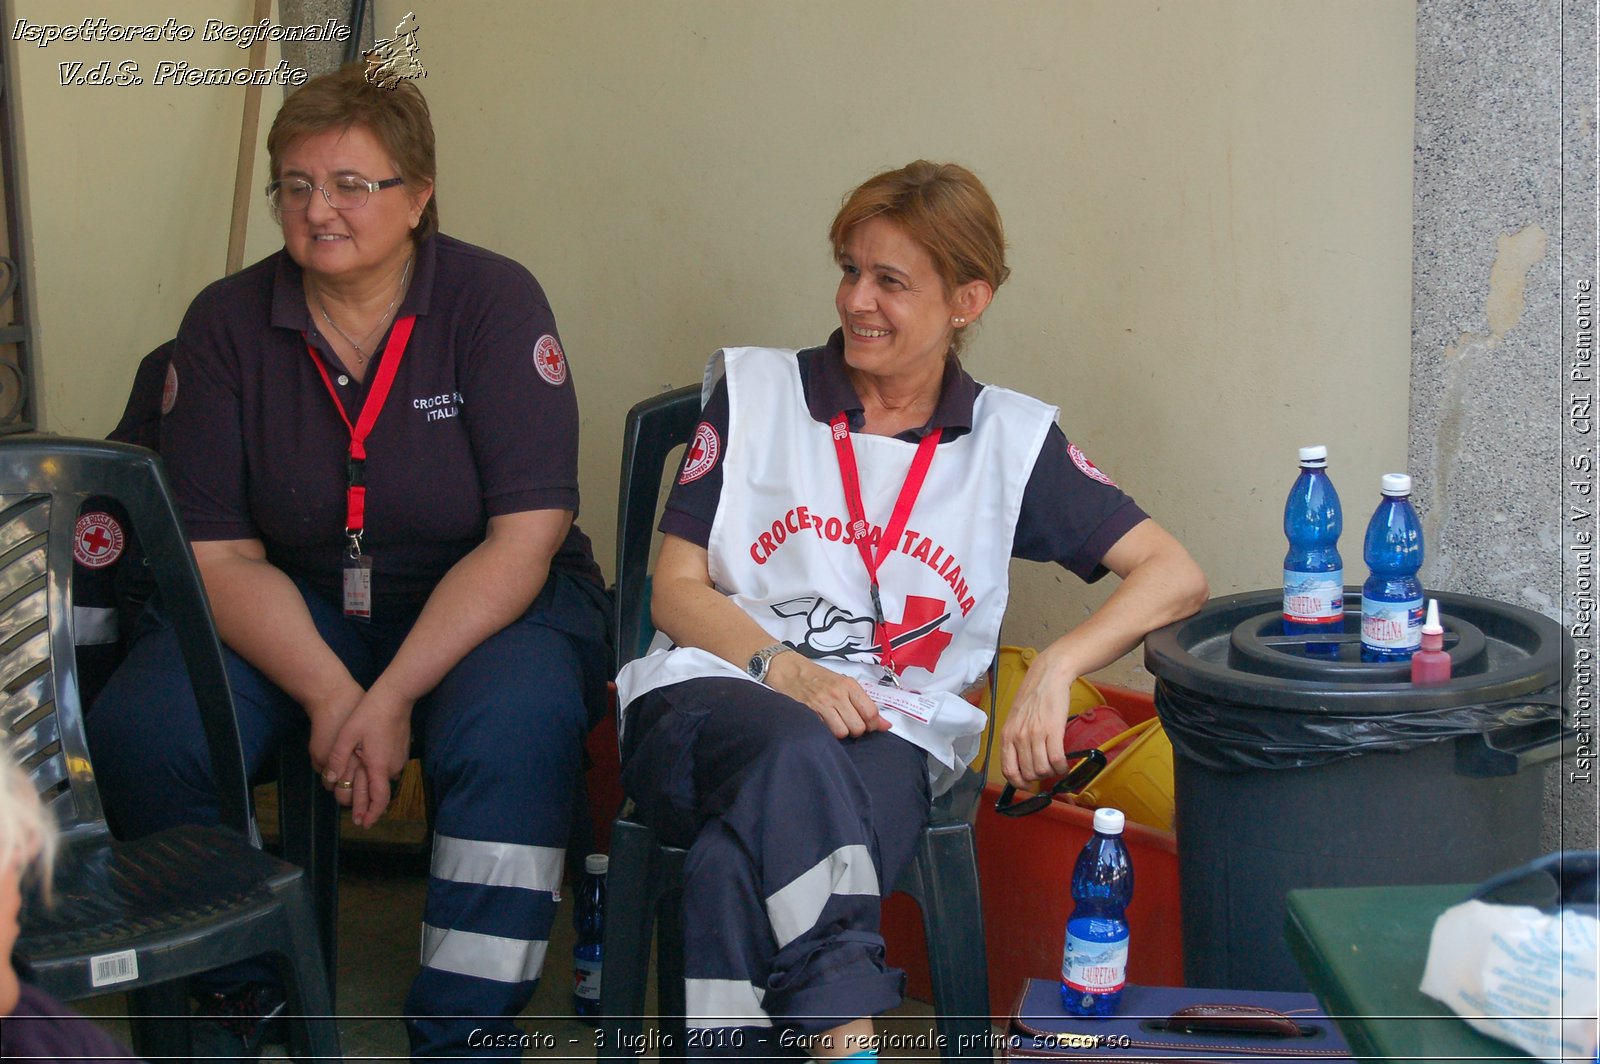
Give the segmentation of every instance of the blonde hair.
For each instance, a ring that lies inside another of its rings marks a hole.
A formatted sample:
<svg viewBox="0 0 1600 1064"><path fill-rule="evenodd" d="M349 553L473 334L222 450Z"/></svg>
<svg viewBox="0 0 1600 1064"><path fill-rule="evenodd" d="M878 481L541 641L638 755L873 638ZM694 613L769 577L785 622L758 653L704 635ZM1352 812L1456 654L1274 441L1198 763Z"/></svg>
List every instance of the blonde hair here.
<svg viewBox="0 0 1600 1064"><path fill-rule="evenodd" d="M0 805L0 870L16 865L25 875L31 872L37 875L44 897L48 900L57 842L56 828L50 813L43 807L28 775L13 759L9 751L0 745Z"/></svg>
<svg viewBox="0 0 1600 1064"><path fill-rule="evenodd" d="M871 219L881 217L893 222L929 254L948 296L972 281L982 280L997 291L1011 273L1005 261L1005 239L999 212L981 181L969 170L957 164L917 160L905 166L876 175L846 195L829 231L835 261L842 261L844 245L853 229ZM951 347L958 351L965 330L956 330Z"/></svg>

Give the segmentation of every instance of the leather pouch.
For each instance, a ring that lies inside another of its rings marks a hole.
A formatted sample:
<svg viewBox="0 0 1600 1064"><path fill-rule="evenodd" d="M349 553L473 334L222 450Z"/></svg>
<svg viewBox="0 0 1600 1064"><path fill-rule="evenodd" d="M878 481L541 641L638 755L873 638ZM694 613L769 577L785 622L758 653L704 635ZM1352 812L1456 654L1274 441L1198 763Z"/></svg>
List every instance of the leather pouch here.
<svg viewBox="0 0 1600 1064"><path fill-rule="evenodd" d="M1351 1061L1350 1051L1338 1030L1310 994L1127 985L1117 1014L1106 1017L1079 1017L1063 1011L1057 981L1030 979L1026 983L1011 1017L1003 1055L1008 1059L1118 1063L1167 1061L1238 1061L1247 1064L1278 1064L1290 1061Z"/></svg>

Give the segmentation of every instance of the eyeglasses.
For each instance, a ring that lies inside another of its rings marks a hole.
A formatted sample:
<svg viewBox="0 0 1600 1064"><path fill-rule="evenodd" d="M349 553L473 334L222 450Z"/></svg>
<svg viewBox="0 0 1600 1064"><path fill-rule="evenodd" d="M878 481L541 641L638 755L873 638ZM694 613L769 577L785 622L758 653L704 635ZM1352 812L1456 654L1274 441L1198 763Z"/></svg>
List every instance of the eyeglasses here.
<svg viewBox="0 0 1600 1064"><path fill-rule="evenodd" d="M282 212L298 212L308 209L313 191L320 191L330 207L337 210L352 210L365 206L371 193L403 184L405 178L397 177L374 182L356 175L342 175L319 187L299 178L282 179L271 182L265 190L273 209Z"/></svg>
<svg viewBox="0 0 1600 1064"><path fill-rule="evenodd" d="M1499 873L1479 885L1470 897L1493 903L1534 907L1550 912L1559 907L1582 907L1598 915L1597 897L1600 893L1600 853L1579 851L1558 851L1535 859L1516 868Z"/></svg>
<svg viewBox="0 0 1600 1064"><path fill-rule="evenodd" d="M1099 748L1067 752L1066 757L1070 760L1082 759L1070 772L1047 791L1027 796L1019 801L1014 801L1016 788L1008 783L1003 789L995 807L997 813L1011 817L1020 817L1036 812L1049 806L1054 798L1059 794L1081 790L1091 782L1107 764L1107 758Z"/></svg>

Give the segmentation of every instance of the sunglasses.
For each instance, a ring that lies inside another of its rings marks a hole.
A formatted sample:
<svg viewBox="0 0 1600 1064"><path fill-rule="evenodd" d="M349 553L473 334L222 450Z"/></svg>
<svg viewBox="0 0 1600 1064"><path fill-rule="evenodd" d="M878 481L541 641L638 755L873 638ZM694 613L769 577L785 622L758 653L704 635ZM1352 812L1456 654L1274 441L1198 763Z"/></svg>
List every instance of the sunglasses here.
<svg viewBox="0 0 1600 1064"><path fill-rule="evenodd" d="M1024 816L1048 807L1057 795L1081 790L1091 782L1107 764L1107 758L1100 749L1088 749L1066 753L1068 760L1082 759L1071 771L1048 790L1026 796L1020 800L1015 800L1016 788L1008 783L1002 791L995 807L997 813L1010 817Z"/></svg>
<svg viewBox="0 0 1600 1064"><path fill-rule="evenodd" d="M1583 908L1600 916L1600 854L1592 851L1557 851L1491 877L1478 887L1471 897L1496 904L1530 906L1550 913L1563 906Z"/></svg>

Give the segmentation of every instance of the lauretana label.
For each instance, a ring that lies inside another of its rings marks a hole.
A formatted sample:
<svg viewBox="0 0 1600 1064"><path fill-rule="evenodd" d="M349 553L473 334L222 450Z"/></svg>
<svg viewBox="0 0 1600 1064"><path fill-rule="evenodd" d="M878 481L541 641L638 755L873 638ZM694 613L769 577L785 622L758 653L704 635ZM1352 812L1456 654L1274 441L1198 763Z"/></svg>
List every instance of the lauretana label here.
<svg viewBox="0 0 1600 1064"><path fill-rule="evenodd" d="M1423 600L1419 598L1405 602L1386 602L1363 598L1362 641L1366 646L1381 650L1401 650L1414 649L1420 646L1423 618Z"/></svg>

